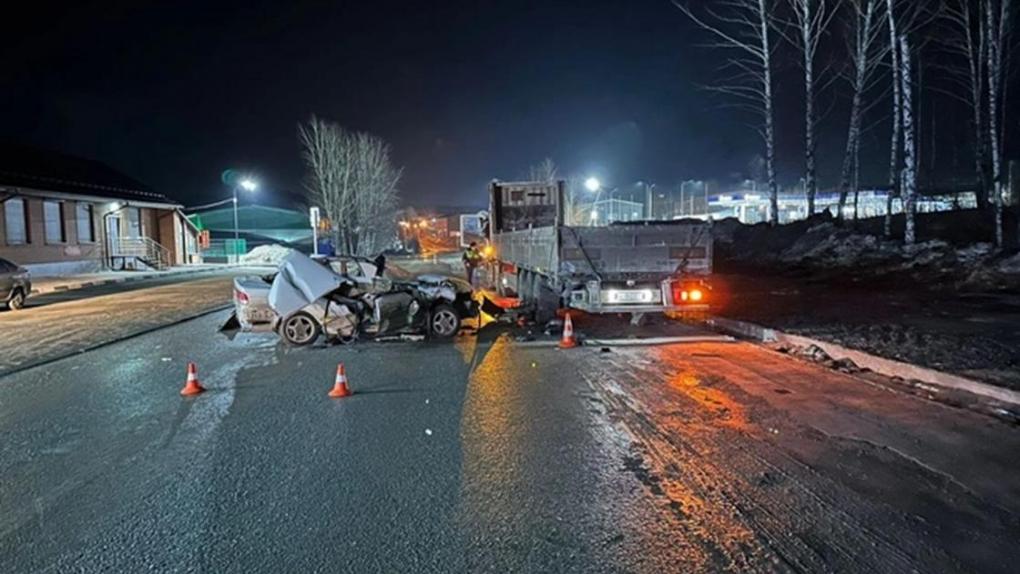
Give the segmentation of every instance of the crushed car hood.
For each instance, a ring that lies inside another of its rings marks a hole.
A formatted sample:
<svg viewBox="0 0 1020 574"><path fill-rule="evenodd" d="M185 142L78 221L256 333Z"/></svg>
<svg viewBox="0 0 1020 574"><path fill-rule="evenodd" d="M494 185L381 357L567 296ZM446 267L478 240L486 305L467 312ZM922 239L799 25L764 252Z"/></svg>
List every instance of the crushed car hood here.
<svg viewBox="0 0 1020 574"><path fill-rule="evenodd" d="M316 262L304 254L294 251L281 262L278 273L274 279L269 292L268 299L269 306L281 317L287 317L334 291L348 281L330 269Z"/></svg>
<svg viewBox="0 0 1020 574"><path fill-rule="evenodd" d="M418 290L421 293L429 300L444 299L451 302L457 299L458 289L461 287L451 278L438 275L422 275L417 277L415 283Z"/></svg>

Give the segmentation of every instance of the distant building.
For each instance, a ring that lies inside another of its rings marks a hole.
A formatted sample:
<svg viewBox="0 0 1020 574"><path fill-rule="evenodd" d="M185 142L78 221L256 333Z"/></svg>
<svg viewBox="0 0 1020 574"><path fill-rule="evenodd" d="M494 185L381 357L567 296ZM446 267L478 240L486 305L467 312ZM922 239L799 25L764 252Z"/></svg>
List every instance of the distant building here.
<svg viewBox="0 0 1020 574"><path fill-rule="evenodd" d="M239 237L247 240L248 247L271 243L276 243L294 246L304 244L311 245L312 230L307 212L257 205L238 206L237 213L237 227ZM188 215L191 221L200 229L209 231L214 241L218 239L232 239L234 235L234 210L232 206L197 211Z"/></svg>
<svg viewBox="0 0 1020 574"><path fill-rule="evenodd" d="M739 191L734 193L709 195L707 213L687 214L694 217L720 219L733 217L748 225L768 221L771 209L768 193ZM963 192L949 195L919 196L916 202L917 213L935 212L976 207L976 198L972 192ZM807 196L802 192L781 192L778 197L779 223L786 223L807 218ZM884 190L859 191L857 209L859 218L884 216L887 210L888 192ZM819 192L815 199L815 211L820 213L826 210L835 215L838 210L839 194L834 192ZM844 207L844 216L849 219L854 215L854 196L851 192ZM894 196L891 206L893 214L902 213L902 201Z"/></svg>
<svg viewBox="0 0 1020 574"><path fill-rule="evenodd" d="M603 225L614 222L624 222L641 220L645 218L645 207L643 203L614 198L601 200L595 203L589 210L590 224L595 225Z"/></svg>
<svg viewBox="0 0 1020 574"><path fill-rule="evenodd" d="M25 146L0 145L0 256L25 266L39 275L97 271L101 269L149 269L197 262L197 231L183 214L179 203L100 162Z"/></svg>

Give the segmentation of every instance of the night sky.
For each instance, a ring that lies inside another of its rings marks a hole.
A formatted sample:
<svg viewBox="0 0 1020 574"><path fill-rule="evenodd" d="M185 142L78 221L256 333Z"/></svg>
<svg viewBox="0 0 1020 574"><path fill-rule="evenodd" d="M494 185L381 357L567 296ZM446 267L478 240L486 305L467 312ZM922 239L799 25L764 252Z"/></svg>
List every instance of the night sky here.
<svg viewBox="0 0 1020 574"><path fill-rule="evenodd" d="M682 179L738 177L761 147L745 116L723 106L720 98L698 87L712 81L717 55L698 45L705 40L668 0L557 2L449 2L168 2L154 7L142 2L37 3L30 13L7 19L0 55L3 77L0 81L0 137L103 160L188 205L218 199L229 193L219 182L220 171L230 168L254 171L266 187L260 202L286 203L286 192L301 192L302 169L295 125L313 113L354 129L373 132L392 143L396 163L406 167L401 196L409 204L482 205L487 180L517 178L548 155L566 173L594 173L621 189L640 179L669 185ZM786 102L780 109L781 176L796 181L799 167L799 87L794 64L783 63L777 88ZM827 124L822 177L830 177L844 142L838 100ZM878 130L865 141L867 155L886 156ZM966 157L945 159L969 168ZM875 174L887 169L876 160Z"/></svg>

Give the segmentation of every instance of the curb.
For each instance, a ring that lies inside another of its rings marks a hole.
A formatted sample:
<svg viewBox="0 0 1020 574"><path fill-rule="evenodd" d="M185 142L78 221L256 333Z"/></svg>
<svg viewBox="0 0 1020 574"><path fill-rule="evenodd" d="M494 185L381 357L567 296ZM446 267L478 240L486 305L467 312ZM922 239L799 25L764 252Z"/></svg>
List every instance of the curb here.
<svg viewBox="0 0 1020 574"><path fill-rule="evenodd" d="M233 267L232 265L222 265L220 266L210 267L199 269L191 269L161 273L141 273L134 275L109 279L100 279L81 282L75 282L55 285L41 289L33 288L29 296L36 296L59 292L67 292L92 287L120 283L131 282L156 278L171 277L217 271Z"/></svg>
<svg viewBox="0 0 1020 574"><path fill-rule="evenodd" d="M915 381L944 388L968 392L982 397L989 398L1016 406L1020 406L1020 392L913 364L885 358L825 341L803 336L785 333L748 322L713 317L705 321L708 325L739 336L764 343L780 343L802 348L814 346L822 350L834 360L850 360L860 368L869 370L881 375Z"/></svg>
<svg viewBox="0 0 1020 574"><path fill-rule="evenodd" d="M723 335L693 335L689 336L660 337L639 339L599 339L589 338L583 339L581 347L615 346L620 347L635 346L654 346L685 343L712 342L735 342L734 337ZM512 345L528 348L547 348L558 347L559 340L543 341L511 341Z"/></svg>

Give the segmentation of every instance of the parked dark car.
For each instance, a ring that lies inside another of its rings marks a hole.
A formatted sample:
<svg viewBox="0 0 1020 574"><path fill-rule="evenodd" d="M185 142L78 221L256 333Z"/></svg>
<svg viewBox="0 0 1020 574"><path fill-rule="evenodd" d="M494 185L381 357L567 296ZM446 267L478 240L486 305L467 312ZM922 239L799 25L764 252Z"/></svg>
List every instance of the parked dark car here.
<svg viewBox="0 0 1020 574"><path fill-rule="evenodd" d="M24 305L25 301L31 292L30 271L0 257L0 303L6 304L7 308L13 310L21 309Z"/></svg>

